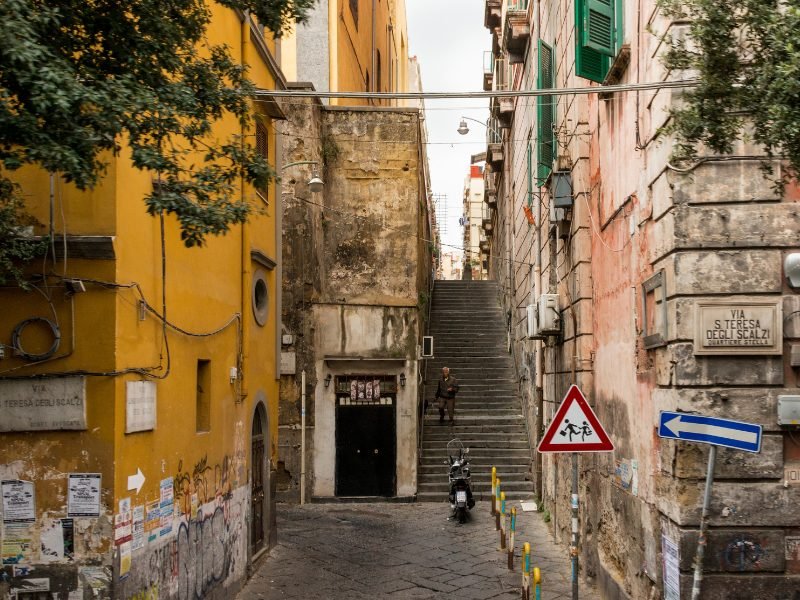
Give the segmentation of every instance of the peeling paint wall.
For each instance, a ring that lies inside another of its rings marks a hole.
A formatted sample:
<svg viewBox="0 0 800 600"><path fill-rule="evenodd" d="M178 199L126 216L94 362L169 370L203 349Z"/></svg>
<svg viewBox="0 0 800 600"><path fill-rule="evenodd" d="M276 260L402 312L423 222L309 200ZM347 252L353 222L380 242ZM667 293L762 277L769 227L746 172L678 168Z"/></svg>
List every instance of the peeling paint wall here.
<svg viewBox="0 0 800 600"><path fill-rule="evenodd" d="M407 383L396 390L396 496L411 496L416 492L417 356L432 269L431 249L427 241L429 219L418 110L412 109L368 109L324 107L316 101L286 106L288 119L285 163L303 160L320 160L325 187L321 194L311 194L305 183L311 170L295 168L284 188L284 332L291 340L284 350L294 355L295 372L281 376L281 432L279 493L287 500L298 501L300 472L301 371L307 372L306 405L308 455L306 465L307 496L335 496L335 396L332 383L338 375L388 375L398 379L402 372Z"/></svg>
<svg viewBox="0 0 800 600"><path fill-rule="evenodd" d="M582 570L596 579L605 598L647 598L664 593L664 548L673 548L682 597L690 595L692 560L696 550L708 446L660 439L656 433L660 410L683 411L759 424L764 432L760 454L721 449L717 456L702 598L730 598L746 586L748 598L791 598L797 593L800 561L797 506L800 493L800 453L793 434L777 424L777 396L798 393L798 372L788 359L800 333L795 312L800 308L797 291L788 287L782 265L786 253L798 250L797 188L793 183L781 194L759 168L760 149L747 142L736 143L731 157L708 156L681 172L669 164L672 142L663 132L669 109L681 101L679 91L659 90L648 94L622 93L557 97L555 167L571 174L574 205L562 215L553 209L550 185L534 186L533 223L522 212L527 203L527 138L536 151L536 101L517 101L501 168L493 174L498 203L491 253L492 275L501 282L522 397L533 439L539 438L570 383L579 384L616 446L614 453L580 456ZM743 347L734 352L702 353L701 338L711 325L701 323L700 302L726 302L732 311L766 299L776 304L769 335L782 333L774 354L758 354ZM556 87L584 87L588 81L575 75L575 5L541 2L531 14L531 36L524 62L512 72L517 89L537 88L537 36L556 49ZM654 2L623 3L624 43L630 47L630 63L620 68L618 83L670 79L657 59L671 35L685 36L687 24L667 21ZM570 456L532 454L534 479L558 538L570 543ZM562 334L540 341L526 339L525 307L544 293L558 293L562 320ZM781 165L775 161L775 177L781 176Z"/></svg>

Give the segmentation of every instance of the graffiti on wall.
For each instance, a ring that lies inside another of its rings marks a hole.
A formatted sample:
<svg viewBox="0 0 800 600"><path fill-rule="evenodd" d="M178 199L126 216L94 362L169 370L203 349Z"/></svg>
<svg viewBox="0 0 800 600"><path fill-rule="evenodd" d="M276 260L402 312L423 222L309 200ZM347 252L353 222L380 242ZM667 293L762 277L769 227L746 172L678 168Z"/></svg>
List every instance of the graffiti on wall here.
<svg viewBox="0 0 800 600"><path fill-rule="evenodd" d="M223 488L216 486L215 467L204 468L203 461L198 461L199 468L187 473L189 477L187 488L181 488L184 495L202 493L211 496L211 500L198 506L195 511L185 511L175 518L171 535L149 543L141 550L134 553L130 573L119 581L119 597L138 600L154 597L188 600L205 598L214 587L228 584L244 577L246 562L246 521L249 493L246 486L237 487L225 494L215 494ZM200 486L195 488L194 473L207 478L207 487L199 480Z"/></svg>

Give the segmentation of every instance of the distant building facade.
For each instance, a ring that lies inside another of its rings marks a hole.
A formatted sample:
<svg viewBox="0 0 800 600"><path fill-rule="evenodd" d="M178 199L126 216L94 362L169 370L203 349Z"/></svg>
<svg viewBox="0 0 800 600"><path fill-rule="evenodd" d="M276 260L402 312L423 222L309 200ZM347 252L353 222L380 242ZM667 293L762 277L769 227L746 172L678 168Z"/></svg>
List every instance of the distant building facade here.
<svg viewBox="0 0 800 600"><path fill-rule="evenodd" d="M476 280L488 278L489 268L487 259L489 247L487 233L491 231L492 223L487 217L489 213L484 203L484 168L479 165L471 165L469 173L465 179L463 195L464 249L464 271L468 273L468 277Z"/></svg>

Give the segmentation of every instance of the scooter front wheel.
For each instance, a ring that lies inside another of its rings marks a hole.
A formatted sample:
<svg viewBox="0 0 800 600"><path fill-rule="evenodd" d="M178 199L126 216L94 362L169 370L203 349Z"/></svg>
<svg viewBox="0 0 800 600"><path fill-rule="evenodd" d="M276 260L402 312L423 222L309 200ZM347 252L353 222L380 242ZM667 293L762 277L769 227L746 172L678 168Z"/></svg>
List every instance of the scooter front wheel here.
<svg viewBox="0 0 800 600"><path fill-rule="evenodd" d="M466 522L467 514L467 509L464 507L458 507L457 510L457 518L458 522L462 524Z"/></svg>

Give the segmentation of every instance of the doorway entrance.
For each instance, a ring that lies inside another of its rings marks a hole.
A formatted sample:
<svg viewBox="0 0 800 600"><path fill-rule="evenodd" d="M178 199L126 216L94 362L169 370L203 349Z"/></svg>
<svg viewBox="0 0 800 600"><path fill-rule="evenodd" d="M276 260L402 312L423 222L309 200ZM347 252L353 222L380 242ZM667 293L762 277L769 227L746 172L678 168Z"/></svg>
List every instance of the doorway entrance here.
<svg viewBox="0 0 800 600"><path fill-rule="evenodd" d="M251 551L253 557L265 547L267 522L265 518L266 512L266 449L267 427L266 412L263 404L259 403L256 407L252 425L251 446L251 512L252 518L250 539Z"/></svg>
<svg viewBox="0 0 800 600"><path fill-rule="evenodd" d="M349 376L337 379L336 421L336 496L394 496L396 488L396 385L393 377ZM344 392L345 388L353 391Z"/></svg>

